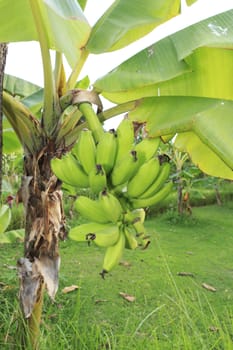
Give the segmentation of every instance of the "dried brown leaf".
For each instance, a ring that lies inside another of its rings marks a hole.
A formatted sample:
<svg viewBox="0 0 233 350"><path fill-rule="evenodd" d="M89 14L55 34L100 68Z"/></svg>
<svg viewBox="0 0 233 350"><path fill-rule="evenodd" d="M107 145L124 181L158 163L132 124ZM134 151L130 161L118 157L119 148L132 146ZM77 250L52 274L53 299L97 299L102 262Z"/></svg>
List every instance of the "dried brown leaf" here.
<svg viewBox="0 0 233 350"><path fill-rule="evenodd" d="M211 326L207 329L210 329L208 330L215 333L219 331L219 328L215 326L211 325L213 326Z"/></svg>
<svg viewBox="0 0 233 350"><path fill-rule="evenodd" d="M96 301L95 299L95 304L97 304L107 302L109 301L105 299L97 299Z"/></svg>
<svg viewBox="0 0 233 350"><path fill-rule="evenodd" d="M178 272L177 274L178 276L187 277L194 277L194 274L190 272Z"/></svg>
<svg viewBox="0 0 233 350"><path fill-rule="evenodd" d="M121 292L119 293L120 295L121 296L126 300L129 302L133 302L137 299L135 297L130 295L126 293Z"/></svg>
<svg viewBox="0 0 233 350"><path fill-rule="evenodd" d="M8 269L12 270L16 270L18 268L15 266L4 264L3 266L7 268Z"/></svg>
<svg viewBox="0 0 233 350"><path fill-rule="evenodd" d="M212 286L205 283L203 283L202 286L203 288L207 289L207 290L212 292L216 292L216 288Z"/></svg>
<svg viewBox="0 0 233 350"><path fill-rule="evenodd" d="M131 265L132 264L127 261L121 261L119 264L122 266L126 267L130 267Z"/></svg>
<svg viewBox="0 0 233 350"><path fill-rule="evenodd" d="M65 287L62 291L64 294L69 293L80 288L80 287L76 285L73 285Z"/></svg>

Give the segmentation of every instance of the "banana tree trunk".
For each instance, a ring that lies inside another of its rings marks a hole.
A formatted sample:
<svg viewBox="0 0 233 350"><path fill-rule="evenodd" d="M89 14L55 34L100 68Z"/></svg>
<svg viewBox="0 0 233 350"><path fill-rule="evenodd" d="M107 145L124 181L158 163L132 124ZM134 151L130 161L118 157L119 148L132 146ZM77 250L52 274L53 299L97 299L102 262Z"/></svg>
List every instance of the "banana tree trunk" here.
<svg viewBox="0 0 233 350"><path fill-rule="evenodd" d="M18 260L18 268L20 284L20 302L22 311L25 318L30 342L33 349L38 349L39 343L39 329L40 323L44 289L46 289L50 297L54 299L58 286L58 275L60 262L59 251L59 239L64 239L66 234L65 227L65 218L62 203L62 197L61 184L57 178L52 174L50 166L50 161L55 152L52 145L48 144L38 155L26 155L24 159L24 175L22 179L22 184L17 196L18 202L23 202L25 209L26 218L24 252L24 256Z"/></svg>
<svg viewBox="0 0 233 350"><path fill-rule="evenodd" d="M177 181L177 207L179 215L182 215L183 213L183 187L182 180L180 175L180 171L178 172Z"/></svg>
<svg viewBox="0 0 233 350"><path fill-rule="evenodd" d="M2 166L3 146L3 134L2 115L2 98L3 84L4 72L6 60L7 50L7 45L4 43L0 43L0 202L2 198Z"/></svg>

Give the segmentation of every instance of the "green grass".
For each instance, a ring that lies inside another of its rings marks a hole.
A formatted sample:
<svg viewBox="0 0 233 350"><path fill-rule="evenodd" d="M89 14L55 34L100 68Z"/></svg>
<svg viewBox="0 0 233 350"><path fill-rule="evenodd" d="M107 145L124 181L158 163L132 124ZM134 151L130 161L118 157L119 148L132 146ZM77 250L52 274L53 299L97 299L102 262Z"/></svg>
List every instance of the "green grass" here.
<svg viewBox="0 0 233 350"><path fill-rule="evenodd" d="M126 251L122 260L132 264L127 267L121 265L108 274L104 280L99 276L104 252L100 248L67 240L61 243L62 264L60 274L60 287L54 305L46 296L43 317L41 343L41 349L99 350L103 349L126 350L188 349L227 350L233 349L233 261L232 254L233 244L232 215L233 205L231 202L221 207L211 206L193 208L193 217L181 219L172 212L167 212L147 222L147 227L151 234L151 244L146 251ZM4 265L12 266L22 254L22 244L0 246L0 349L18 349L16 333L19 319L17 308L17 294L18 290L16 272ZM65 294L61 293L63 288L73 284L80 286L80 290ZM135 302L129 303L118 294L124 292L136 297ZM216 287L216 292L212 292L202 287L203 282ZM179 271L192 273L193 277L178 276Z"/></svg>

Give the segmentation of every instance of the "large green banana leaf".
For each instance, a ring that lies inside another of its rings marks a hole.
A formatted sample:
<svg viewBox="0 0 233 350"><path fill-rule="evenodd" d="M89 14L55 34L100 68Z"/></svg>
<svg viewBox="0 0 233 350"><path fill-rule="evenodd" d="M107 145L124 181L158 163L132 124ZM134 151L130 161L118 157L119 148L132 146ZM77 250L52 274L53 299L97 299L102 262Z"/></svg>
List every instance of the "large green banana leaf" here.
<svg viewBox="0 0 233 350"><path fill-rule="evenodd" d="M133 0L115 0L114 2L93 27L87 46L87 48L90 52L98 54L119 49L142 37L151 31L157 26L180 13L180 0Z"/></svg>
<svg viewBox="0 0 233 350"><path fill-rule="evenodd" d="M145 49L126 61L109 73L97 80L94 84L95 89L100 92L107 98L116 103L120 103L136 99L147 96L164 95L185 95L232 99L233 97L232 80L228 78L233 74L233 59L232 54L233 43L232 39L233 33L233 9L200 22L182 30L165 38Z"/></svg>
<svg viewBox="0 0 233 350"><path fill-rule="evenodd" d="M8 1L0 1L0 21L1 25L0 36L0 42L8 42L25 41L38 40L38 35L36 29L30 5L36 2L39 4L42 17L47 34L48 45L50 48L64 53L71 67L74 67L80 56L82 47L84 47L90 34L91 29L85 17L79 4L76 0L17 0L12 4ZM85 5L83 1L81 5Z"/></svg>
<svg viewBox="0 0 233 350"><path fill-rule="evenodd" d="M187 150L191 156L203 171L215 176L217 170L213 171L214 167L219 170L216 175L233 179L233 103L225 100L233 100L233 82L230 78L233 74L233 40L233 9L191 26L164 39L144 50L125 62L108 74L95 82L95 89L102 93L108 99L116 103L122 103L143 98L143 102L136 107L130 114L131 118L143 122L147 121L147 128L150 135L154 136L179 133L188 131L195 135L195 145L205 144L205 151L215 155L209 163L204 161L204 152L196 152L196 148L191 147L194 137L190 138L190 142L184 148L184 143L178 143L183 145L183 150ZM188 142L189 138L187 136L184 140ZM166 98L160 96L172 96ZM224 167L218 165L224 163ZM228 171L222 170L227 167Z"/></svg>

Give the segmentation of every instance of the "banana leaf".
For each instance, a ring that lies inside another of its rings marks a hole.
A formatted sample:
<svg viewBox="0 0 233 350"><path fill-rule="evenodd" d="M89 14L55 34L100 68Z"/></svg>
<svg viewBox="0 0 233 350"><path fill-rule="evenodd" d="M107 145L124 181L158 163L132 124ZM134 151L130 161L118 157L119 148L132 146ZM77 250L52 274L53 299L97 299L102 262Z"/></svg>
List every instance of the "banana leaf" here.
<svg viewBox="0 0 233 350"><path fill-rule="evenodd" d="M0 235L5 231L9 224L11 220L11 213L10 208L6 205L2 205L0 208Z"/></svg>
<svg viewBox="0 0 233 350"><path fill-rule="evenodd" d="M232 24L233 18L233 10L229 10L193 25L169 36L140 52L103 77L96 81L94 85L95 89L112 102L122 104L130 101L142 99L130 113L130 118L142 122L147 122L147 130L150 136L164 136L177 133L192 132L199 141L200 149L202 144L206 145L205 152L210 154L212 161L209 163L204 161L204 153L195 151L195 148L180 142L180 149L187 150L191 156L202 170L214 176L221 176L232 179L233 159L233 108L232 104L233 96L233 82L230 78L233 74L233 28ZM217 175L213 168L218 168ZM185 137L186 142L189 142L189 138ZM211 157L213 152L216 157ZM224 163L224 167L218 164Z"/></svg>
<svg viewBox="0 0 233 350"><path fill-rule="evenodd" d="M230 99L233 99L233 85L232 80L228 78L233 74L233 40L232 42L233 30L232 24L233 18L233 10L229 10L186 28L163 39L140 52L117 67L106 75L97 80L94 84L95 89L108 99L115 103L121 103L149 96L176 95L189 96L197 96Z"/></svg>
<svg viewBox="0 0 233 350"><path fill-rule="evenodd" d="M214 160L219 159L216 162L215 167L218 168L218 176L225 177L227 173L227 179L233 179L233 101L204 98L172 96L168 97L150 97L143 99L136 108L128 114L131 119L140 123L146 122L146 126L149 136L154 137L192 131L200 140L199 144L205 144L205 153L210 150L211 163L206 162L204 156L204 152L197 152L189 144L189 137L184 138L188 145L183 142L183 150L180 143L180 149L189 153L191 158L195 158L195 163L204 171L211 175L216 176L216 171L213 171ZM223 166L219 167L220 161L228 171L222 170ZM196 152L194 156L191 152ZM214 152L215 157L211 156Z"/></svg>
<svg viewBox="0 0 233 350"><path fill-rule="evenodd" d="M85 45L88 39L91 29L85 17L79 4L76 0L46 0L40 1L36 0L31 1L25 0L16 0L13 7L8 1L0 1L0 19L1 25L0 38L0 42L8 42L27 41L38 40L38 36L32 14L31 5L36 1L40 4L40 9L47 35L48 45L50 48L64 53L71 67L74 67L78 60L81 54L81 50ZM83 1L81 5L85 5Z"/></svg>
<svg viewBox="0 0 233 350"><path fill-rule="evenodd" d="M2 234L0 234L0 244L4 244L8 243L9 244L19 242L23 242L24 237L25 233L25 230L23 229L16 229L18 230L13 230L5 232Z"/></svg>
<svg viewBox="0 0 233 350"><path fill-rule="evenodd" d="M20 142L16 134L13 129L3 129L3 152L4 154L8 154L22 152L22 147Z"/></svg>
<svg viewBox="0 0 233 350"><path fill-rule="evenodd" d="M160 24L179 14L180 10L180 0L133 0L116 0L96 23L92 29L90 37L86 48L92 53L98 54L104 52L116 50L126 46L147 34Z"/></svg>
<svg viewBox="0 0 233 350"><path fill-rule="evenodd" d="M8 74L4 74L4 78L3 87L5 91L14 96L26 97L34 93L35 93L41 89L41 87L35 84L29 82L25 80Z"/></svg>
<svg viewBox="0 0 233 350"><path fill-rule="evenodd" d="M226 179L233 180L233 171L217 156L215 152L213 152L211 148L200 139L195 133L191 132L186 132L184 133L179 133L176 138L175 143L175 147L190 154L192 162L197 166L202 169L202 171L209 175L217 177L221 177ZM201 152L201 157L199 156Z"/></svg>

